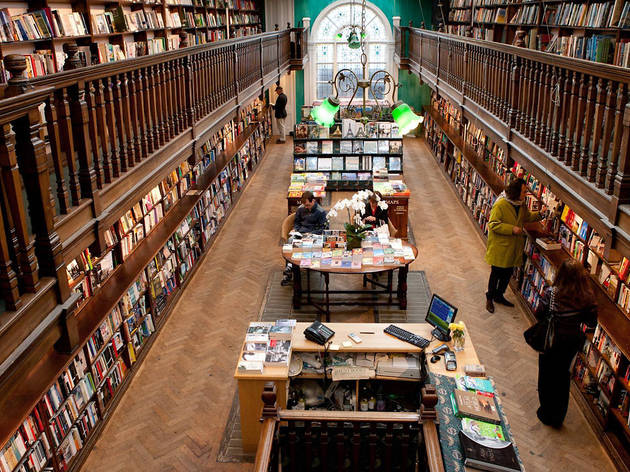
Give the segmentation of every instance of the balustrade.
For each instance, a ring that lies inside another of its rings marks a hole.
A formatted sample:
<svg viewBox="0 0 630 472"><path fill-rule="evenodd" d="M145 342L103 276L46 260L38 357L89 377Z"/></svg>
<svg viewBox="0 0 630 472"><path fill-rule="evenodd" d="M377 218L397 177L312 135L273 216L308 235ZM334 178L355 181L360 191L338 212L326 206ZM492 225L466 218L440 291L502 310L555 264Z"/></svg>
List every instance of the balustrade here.
<svg viewBox="0 0 630 472"><path fill-rule="evenodd" d="M0 102L0 168L2 199L0 211L0 296L5 302L5 310L13 311L20 308L22 294L37 292L40 276L58 277L59 303L69 297L56 224L69 216L87 200L91 201L94 218L98 217L100 193L203 119L249 87L269 82L269 74L279 76L291 61L302 61L295 53L305 51L305 32L299 28L187 48L121 62L81 68L75 44L63 45L67 56L63 72L28 81L24 76L26 64L23 56L7 56L4 64L12 76Z"/></svg>
<svg viewBox="0 0 630 472"><path fill-rule="evenodd" d="M600 200L610 202L615 207L611 210L600 209L603 214L614 215L616 206L622 203L630 203L630 175L628 171L628 146L630 129L625 121L629 121L628 90L630 83L630 70L619 67L559 56L498 43L471 39L408 27L401 27L396 30L396 51L403 65L407 66L434 85L447 83L452 96L459 96L459 105L475 110L483 109L506 127L539 148L545 158L558 162L601 196ZM504 139L511 140L507 133Z"/></svg>

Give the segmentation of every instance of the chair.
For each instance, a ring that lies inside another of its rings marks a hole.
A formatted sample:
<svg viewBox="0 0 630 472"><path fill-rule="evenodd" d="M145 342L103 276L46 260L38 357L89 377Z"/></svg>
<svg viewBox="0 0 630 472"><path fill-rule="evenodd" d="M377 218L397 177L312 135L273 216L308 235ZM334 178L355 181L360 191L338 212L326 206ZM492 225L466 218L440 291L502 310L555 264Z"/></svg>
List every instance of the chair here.
<svg viewBox="0 0 630 472"><path fill-rule="evenodd" d="M282 224L281 236L284 244L288 239L289 237L289 232L293 229L294 225L295 217L296 213L292 213L286 217Z"/></svg>

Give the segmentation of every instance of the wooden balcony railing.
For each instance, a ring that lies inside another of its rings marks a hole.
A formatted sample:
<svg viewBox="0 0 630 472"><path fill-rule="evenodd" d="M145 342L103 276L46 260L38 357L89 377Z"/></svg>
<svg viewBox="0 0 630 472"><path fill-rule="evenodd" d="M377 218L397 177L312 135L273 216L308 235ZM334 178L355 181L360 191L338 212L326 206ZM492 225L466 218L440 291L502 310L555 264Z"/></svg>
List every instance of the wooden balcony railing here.
<svg viewBox="0 0 630 472"><path fill-rule="evenodd" d="M277 409L275 385L268 381L262 395L263 404L261 420L263 424L257 450L254 472L310 470L328 471L333 470L374 470L378 461L382 470L418 471L423 472L445 472L436 427L436 410L437 396L432 385L422 389L422 405L419 413L320 411L305 411ZM317 456L319 464L316 468L313 464ZM282 465L278 462L282 455Z"/></svg>
<svg viewBox="0 0 630 472"><path fill-rule="evenodd" d="M555 55L513 46L402 26L397 34L401 36L397 52L401 65L417 73L426 83L485 123L489 129L507 143L508 149L518 157L535 160L538 166L566 183L587 200L597 219L604 219L609 227L615 226L618 205L630 202L630 106L627 101L630 84L630 70L623 68Z"/></svg>
<svg viewBox="0 0 630 472"><path fill-rule="evenodd" d="M192 149L196 140L207 139L214 124L275 81L295 62L302 63L295 53L303 51L303 28L295 28L231 40L221 41L108 64L80 68L75 44L63 46L68 56L62 72L30 80L25 79L26 62L24 56L14 55L3 59L11 77L7 86L0 90L0 300L0 366L17 343L21 342L54 307L70 297L64 265L78 255L79 245L100 240L106 225L131 198L135 187L186 147ZM54 299L40 304L38 317L22 328L19 336L8 336L8 329L20 316L26 305L34 305L31 295L37 293L40 287L54 288Z"/></svg>

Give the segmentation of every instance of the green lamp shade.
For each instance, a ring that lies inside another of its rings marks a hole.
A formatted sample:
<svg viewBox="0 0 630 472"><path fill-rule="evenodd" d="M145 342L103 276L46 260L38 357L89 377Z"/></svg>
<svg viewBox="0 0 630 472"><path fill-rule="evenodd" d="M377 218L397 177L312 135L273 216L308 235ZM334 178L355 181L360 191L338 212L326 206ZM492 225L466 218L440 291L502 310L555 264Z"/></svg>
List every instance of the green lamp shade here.
<svg viewBox="0 0 630 472"><path fill-rule="evenodd" d="M361 43L359 37L354 29L353 29L348 38L348 47L352 49L358 49L361 47Z"/></svg>
<svg viewBox="0 0 630 472"><path fill-rule="evenodd" d="M332 97L327 97L322 103L322 104L314 108L311 112L311 114L315 122L320 125L330 127L334 124L334 117L339 109L339 102L336 98Z"/></svg>
<svg viewBox="0 0 630 472"><path fill-rule="evenodd" d="M406 103L399 101L394 106L392 112L392 116L399 128L401 135L404 135L415 129L418 125L424 121L424 118L415 114Z"/></svg>

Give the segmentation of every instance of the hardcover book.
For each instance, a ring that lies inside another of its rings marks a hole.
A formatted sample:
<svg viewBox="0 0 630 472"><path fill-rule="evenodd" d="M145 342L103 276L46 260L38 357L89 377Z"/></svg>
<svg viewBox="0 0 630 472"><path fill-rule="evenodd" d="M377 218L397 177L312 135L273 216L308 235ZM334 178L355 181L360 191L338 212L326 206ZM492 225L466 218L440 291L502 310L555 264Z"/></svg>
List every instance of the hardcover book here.
<svg viewBox="0 0 630 472"><path fill-rule="evenodd" d="M395 171L399 172L402 170L401 167L401 158L399 157L390 157L389 160L389 170L391 171Z"/></svg>
<svg viewBox="0 0 630 472"><path fill-rule="evenodd" d="M346 156L346 170L359 170L359 156Z"/></svg>
<svg viewBox="0 0 630 472"><path fill-rule="evenodd" d="M497 424L501 424L494 398L483 394L456 389L453 392L452 402L455 415L461 417L467 417Z"/></svg>
<svg viewBox="0 0 630 472"><path fill-rule="evenodd" d="M402 152L402 142L397 140L393 140L389 141L390 150L390 154L401 154Z"/></svg>
<svg viewBox="0 0 630 472"><path fill-rule="evenodd" d="M305 169L305 159L303 158L295 158L294 161L294 171L304 171Z"/></svg>
<svg viewBox="0 0 630 472"><path fill-rule="evenodd" d="M344 170L344 160L343 156L333 156L332 159L332 170Z"/></svg>
<svg viewBox="0 0 630 472"><path fill-rule="evenodd" d="M379 140L378 143L378 152L381 153L389 154L389 140Z"/></svg>
<svg viewBox="0 0 630 472"><path fill-rule="evenodd" d="M318 126L318 137L321 138L328 138L329 136L329 128L326 126L320 126L322 125Z"/></svg>
<svg viewBox="0 0 630 472"><path fill-rule="evenodd" d="M376 141L371 140L367 140L363 142L364 152L366 154L374 154L378 153L378 142Z"/></svg>
<svg viewBox="0 0 630 472"><path fill-rule="evenodd" d="M324 140L323 142L322 140L321 153L324 154L332 154L333 150L333 144L331 140Z"/></svg>
<svg viewBox="0 0 630 472"><path fill-rule="evenodd" d="M352 141L350 140L342 140L340 143L340 153L352 153Z"/></svg>
<svg viewBox="0 0 630 472"><path fill-rule="evenodd" d="M332 170L332 158L328 157L326 158L319 158L318 161L318 170L324 171L328 171Z"/></svg>
<svg viewBox="0 0 630 472"><path fill-rule="evenodd" d="M306 162L306 170L309 171L314 171L318 170L318 158L316 157L307 157Z"/></svg>
<svg viewBox="0 0 630 472"><path fill-rule="evenodd" d="M319 137L319 130L318 125L313 124L309 124L308 127L308 138L311 139L318 139Z"/></svg>
<svg viewBox="0 0 630 472"><path fill-rule="evenodd" d="M352 152L356 154L362 154L363 152L363 141L358 140L354 140L353 142L352 140Z"/></svg>
<svg viewBox="0 0 630 472"><path fill-rule="evenodd" d="M301 124L303 123L296 125L295 131L295 135L296 139L304 139L308 138L308 125L306 124Z"/></svg>
<svg viewBox="0 0 630 472"><path fill-rule="evenodd" d="M464 464L468 466L483 470L505 472L519 472L522 470L518 461L515 450L511 442L485 438L481 439L472 437L467 433L460 431L459 435L460 441L465 459Z"/></svg>
<svg viewBox="0 0 630 472"><path fill-rule="evenodd" d="M372 164L372 168L375 169L383 169L387 168L386 159L384 156L373 156Z"/></svg>
<svg viewBox="0 0 630 472"><path fill-rule="evenodd" d="M318 152L318 142L316 141L307 141L306 144L306 153L309 154L317 154Z"/></svg>

